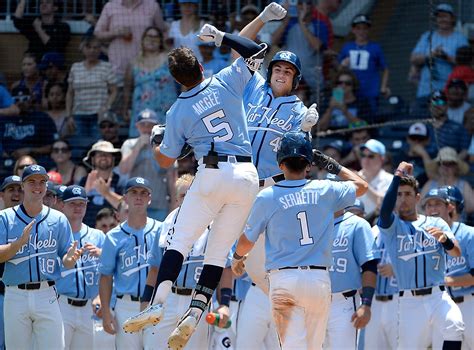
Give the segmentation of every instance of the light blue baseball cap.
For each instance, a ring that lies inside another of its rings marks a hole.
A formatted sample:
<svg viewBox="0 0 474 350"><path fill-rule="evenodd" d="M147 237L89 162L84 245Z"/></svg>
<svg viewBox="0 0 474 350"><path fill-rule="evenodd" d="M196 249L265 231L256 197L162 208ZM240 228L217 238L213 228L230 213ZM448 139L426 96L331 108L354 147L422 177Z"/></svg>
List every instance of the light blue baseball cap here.
<svg viewBox="0 0 474 350"><path fill-rule="evenodd" d="M453 16L455 16L453 7L449 4L445 3L442 3L437 6L434 13L435 13L436 16L439 12L445 12L450 14Z"/></svg>
<svg viewBox="0 0 474 350"><path fill-rule="evenodd" d="M386 149L383 143L375 139L370 139L365 143L360 146L360 150L367 149L373 153L380 154L378 155L384 156L386 153Z"/></svg>
<svg viewBox="0 0 474 350"><path fill-rule="evenodd" d="M185 3L189 3L198 4L199 2L199 0L179 0L178 3L180 4Z"/></svg>

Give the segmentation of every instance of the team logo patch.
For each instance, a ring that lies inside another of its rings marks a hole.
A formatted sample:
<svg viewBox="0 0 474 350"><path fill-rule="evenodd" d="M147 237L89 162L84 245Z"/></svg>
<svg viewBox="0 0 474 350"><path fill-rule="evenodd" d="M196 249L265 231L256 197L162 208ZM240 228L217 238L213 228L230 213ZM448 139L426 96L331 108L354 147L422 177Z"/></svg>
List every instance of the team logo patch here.
<svg viewBox="0 0 474 350"><path fill-rule="evenodd" d="M145 182L145 180L143 178L139 177L136 179L136 183L140 184L144 184Z"/></svg>
<svg viewBox="0 0 474 350"><path fill-rule="evenodd" d="M76 187L77 188L74 188L72 189L72 193L75 195L81 195L82 192L81 189Z"/></svg>
<svg viewBox="0 0 474 350"><path fill-rule="evenodd" d="M36 165L32 165L31 168L31 170L36 172L41 171L41 170L40 166Z"/></svg>
<svg viewBox="0 0 474 350"><path fill-rule="evenodd" d="M14 175L13 177L12 175L12 180L15 181L21 181L21 178L18 176Z"/></svg>
<svg viewBox="0 0 474 350"><path fill-rule="evenodd" d="M292 55L291 52L285 51L284 51L280 53L280 57L284 59L291 59Z"/></svg>

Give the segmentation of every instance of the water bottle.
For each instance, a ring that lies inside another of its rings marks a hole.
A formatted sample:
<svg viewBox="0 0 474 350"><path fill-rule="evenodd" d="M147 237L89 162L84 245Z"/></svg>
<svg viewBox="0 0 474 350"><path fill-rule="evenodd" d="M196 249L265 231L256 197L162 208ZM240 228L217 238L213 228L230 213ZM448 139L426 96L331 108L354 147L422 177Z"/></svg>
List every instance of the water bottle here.
<svg viewBox="0 0 474 350"><path fill-rule="evenodd" d="M91 317L91 318L93 321L93 328L94 332L102 332L103 330L103 326L102 319L97 316L97 312L100 307L100 306L96 304L95 307L95 311Z"/></svg>
<svg viewBox="0 0 474 350"><path fill-rule="evenodd" d="M220 319L220 315L217 313L208 313L206 317L206 322L211 325L218 326ZM230 327L232 322L231 321L229 318L227 322L223 328L227 328L226 329Z"/></svg>

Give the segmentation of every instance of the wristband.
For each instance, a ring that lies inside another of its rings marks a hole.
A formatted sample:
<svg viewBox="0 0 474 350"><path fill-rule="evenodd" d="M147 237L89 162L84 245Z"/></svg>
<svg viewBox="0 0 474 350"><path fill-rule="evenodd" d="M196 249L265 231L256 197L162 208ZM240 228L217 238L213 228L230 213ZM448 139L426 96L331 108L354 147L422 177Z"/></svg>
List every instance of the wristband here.
<svg viewBox="0 0 474 350"><path fill-rule="evenodd" d="M145 285L144 291L140 299L141 302L150 302L152 298L154 290L154 287L149 285Z"/></svg>
<svg viewBox="0 0 474 350"><path fill-rule="evenodd" d="M454 244L452 240L448 237L447 237L446 241L440 244L442 245L444 249L448 251L453 249L454 248Z"/></svg>
<svg viewBox="0 0 474 350"><path fill-rule="evenodd" d="M395 176L403 177L408 175L406 171L398 169L396 169L394 173Z"/></svg>
<svg viewBox="0 0 474 350"><path fill-rule="evenodd" d="M230 306L230 303L232 295L232 289L228 288L224 288L220 289L220 305L224 305L228 307Z"/></svg>
<svg viewBox="0 0 474 350"><path fill-rule="evenodd" d="M362 305L371 306L374 293L375 293L375 288L373 287L368 287L368 286L362 288L362 292L361 301Z"/></svg>
<svg viewBox="0 0 474 350"><path fill-rule="evenodd" d="M238 255L235 251L233 254L233 258L236 260L240 260L244 257L239 255Z"/></svg>

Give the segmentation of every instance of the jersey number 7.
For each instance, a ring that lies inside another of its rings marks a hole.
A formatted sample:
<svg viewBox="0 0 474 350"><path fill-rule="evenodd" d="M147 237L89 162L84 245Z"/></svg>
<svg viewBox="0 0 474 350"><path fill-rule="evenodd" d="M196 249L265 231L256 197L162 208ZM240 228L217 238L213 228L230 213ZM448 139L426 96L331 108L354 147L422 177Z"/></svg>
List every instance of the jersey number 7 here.
<svg viewBox="0 0 474 350"><path fill-rule="evenodd" d="M201 119L209 133L214 134L222 130L225 130L225 135L220 136L216 136L212 139L216 142L224 142L230 140L233 136L233 132L231 128L229 123L225 122L219 122L213 126L213 121L226 117L224 111L221 109Z"/></svg>

